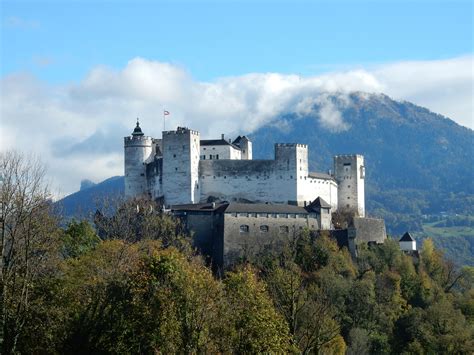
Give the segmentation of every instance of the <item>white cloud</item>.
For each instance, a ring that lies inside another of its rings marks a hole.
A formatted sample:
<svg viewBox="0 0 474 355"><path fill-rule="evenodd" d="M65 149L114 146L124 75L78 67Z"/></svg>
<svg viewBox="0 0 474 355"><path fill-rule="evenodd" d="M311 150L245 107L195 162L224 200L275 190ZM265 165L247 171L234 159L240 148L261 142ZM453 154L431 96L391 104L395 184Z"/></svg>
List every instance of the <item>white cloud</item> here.
<svg viewBox="0 0 474 355"><path fill-rule="evenodd" d="M212 82L198 82L185 69L170 64L138 58L132 60L120 71L101 66L94 68L81 82L65 85L50 85L26 74L15 74L4 77L1 82L1 150L12 148L33 151L40 154L48 165L54 183L62 187L63 193L77 191L81 179L88 178L97 181L123 173L122 137L130 133L136 116L140 117L145 134L158 137L163 127L162 114L164 107L171 112L166 124L168 129L183 125L199 130L204 137L217 136L221 133L233 134L250 132L269 122L282 113L309 113L315 104L321 108L316 116L322 127L334 132L349 128L325 92L339 92L339 99L344 100L345 93L356 91L375 93L383 92L395 98L411 101L443 114L466 126L473 128L473 56L466 56L442 61L402 62L367 69L332 73L310 77L272 73L253 73L241 76L220 78Z"/></svg>
<svg viewBox="0 0 474 355"><path fill-rule="evenodd" d="M16 16L11 16L2 20L4 26L8 28L20 29L24 30L35 29L39 28L40 26L39 22L33 20L29 20Z"/></svg>

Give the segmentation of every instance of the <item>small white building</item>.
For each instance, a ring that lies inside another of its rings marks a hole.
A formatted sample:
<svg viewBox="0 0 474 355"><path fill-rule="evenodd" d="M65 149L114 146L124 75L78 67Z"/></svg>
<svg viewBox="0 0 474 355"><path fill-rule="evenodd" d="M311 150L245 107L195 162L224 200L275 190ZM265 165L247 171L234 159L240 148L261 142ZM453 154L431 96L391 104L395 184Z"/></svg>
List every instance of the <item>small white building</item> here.
<svg viewBox="0 0 474 355"><path fill-rule="evenodd" d="M416 241L410 234L411 233L406 232L399 241L401 251L415 251L417 250Z"/></svg>

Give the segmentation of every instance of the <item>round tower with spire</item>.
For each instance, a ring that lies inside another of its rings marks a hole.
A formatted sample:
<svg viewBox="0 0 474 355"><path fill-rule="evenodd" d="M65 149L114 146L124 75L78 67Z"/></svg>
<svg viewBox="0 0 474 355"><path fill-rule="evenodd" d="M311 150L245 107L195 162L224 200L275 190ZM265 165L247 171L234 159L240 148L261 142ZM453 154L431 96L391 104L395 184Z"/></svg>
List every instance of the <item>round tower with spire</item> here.
<svg viewBox="0 0 474 355"><path fill-rule="evenodd" d="M153 157L153 149L152 138L144 135L141 129L138 118L137 120L136 126L130 136L124 137L124 164L125 186L125 195L127 198L148 195L148 190L146 174L146 167L145 163Z"/></svg>

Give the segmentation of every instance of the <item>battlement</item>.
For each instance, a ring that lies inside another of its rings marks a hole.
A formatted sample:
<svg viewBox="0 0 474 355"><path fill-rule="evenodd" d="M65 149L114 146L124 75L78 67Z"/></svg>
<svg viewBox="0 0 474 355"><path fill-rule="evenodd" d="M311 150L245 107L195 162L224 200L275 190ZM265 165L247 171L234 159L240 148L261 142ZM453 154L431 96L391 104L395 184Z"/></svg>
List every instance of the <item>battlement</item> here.
<svg viewBox="0 0 474 355"><path fill-rule="evenodd" d="M292 143L275 143L275 147L286 147L290 148L295 147L307 148L307 146L306 144Z"/></svg>
<svg viewBox="0 0 474 355"><path fill-rule="evenodd" d="M341 159L358 158L363 158L363 155L359 154L342 154L340 155L336 155L335 154L334 159Z"/></svg>
<svg viewBox="0 0 474 355"><path fill-rule="evenodd" d="M145 144L151 144L152 140L152 137L146 136L128 136L124 137L124 142L125 146L139 146Z"/></svg>
<svg viewBox="0 0 474 355"><path fill-rule="evenodd" d="M177 130L167 131L163 131L163 136L168 135L174 135L190 133L197 136L199 135L199 132L194 130L192 130L186 127L177 127Z"/></svg>

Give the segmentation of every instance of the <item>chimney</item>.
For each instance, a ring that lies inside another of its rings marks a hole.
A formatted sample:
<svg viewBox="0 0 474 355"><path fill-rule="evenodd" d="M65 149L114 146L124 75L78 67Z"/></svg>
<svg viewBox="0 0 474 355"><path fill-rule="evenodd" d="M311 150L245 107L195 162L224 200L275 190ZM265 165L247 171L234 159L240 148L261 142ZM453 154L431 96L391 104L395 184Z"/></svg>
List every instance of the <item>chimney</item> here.
<svg viewBox="0 0 474 355"><path fill-rule="evenodd" d="M221 134L221 139L224 140L224 134Z"/></svg>

